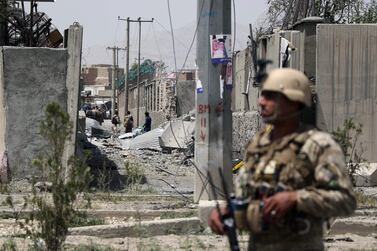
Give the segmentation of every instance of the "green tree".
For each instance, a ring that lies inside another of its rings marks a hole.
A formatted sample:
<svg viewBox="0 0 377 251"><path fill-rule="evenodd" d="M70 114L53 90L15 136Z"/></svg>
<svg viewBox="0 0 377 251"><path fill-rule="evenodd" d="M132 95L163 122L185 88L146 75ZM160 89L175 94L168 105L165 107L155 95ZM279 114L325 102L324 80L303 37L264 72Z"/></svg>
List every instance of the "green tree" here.
<svg viewBox="0 0 377 251"><path fill-rule="evenodd" d="M377 1L375 0L371 0L371 1L364 5L362 11L359 13L358 13L352 17L352 23L377 23Z"/></svg>
<svg viewBox="0 0 377 251"><path fill-rule="evenodd" d="M341 147L345 155L345 159L348 166L348 172L353 183L355 185L356 180L355 179L355 175L360 166L361 161L362 162L366 160L362 157L363 153L362 145L358 142L362 133L362 124L354 122L354 121L351 117L350 119L346 119L341 127L337 127L336 131L332 132L333 137L338 143Z"/></svg>
<svg viewBox="0 0 377 251"><path fill-rule="evenodd" d="M44 121L41 122L40 133L46 140L48 144L48 148L33 160L33 165L39 168L45 179L51 183L51 189L50 193L45 192L40 194L33 185L33 196L27 200L28 204L35 208L27 222L32 223L37 221L37 227L31 230L27 230L34 240L43 239L48 250L60 250L68 232L68 227L70 223L74 218L76 214L74 206L78 193L86 189L90 175L88 168L82 161L75 157L71 157L68 164L70 168L67 168L63 163L63 154L65 143L70 137L72 129L68 114L62 110L58 103L52 102L47 105L45 113L46 117Z"/></svg>
<svg viewBox="0 0 377 251"><path fill-rule="evenodd" d="M312 16L322 17L325 23L352 23L364 16L367 7L373 4L366 4L366 1L362 0L267 0L268 9L267 14L267 24L271 27L281 27L285 30L301 19Z"/></svg>

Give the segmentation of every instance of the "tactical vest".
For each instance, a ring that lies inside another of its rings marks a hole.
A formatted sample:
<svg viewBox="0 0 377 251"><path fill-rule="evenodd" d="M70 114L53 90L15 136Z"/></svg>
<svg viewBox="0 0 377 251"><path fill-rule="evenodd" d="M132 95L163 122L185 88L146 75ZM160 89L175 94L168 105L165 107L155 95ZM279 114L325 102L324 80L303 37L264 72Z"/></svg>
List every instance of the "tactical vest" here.
<svg viewBox="0 0 377 251"><path fill-rule="evenodd" d="M248 194L254 199L259 199L261 195L257 188L268 184L270 190L275 190L270 192L279 192L279 190L296 190L304 187L311 186L314 180L314 166L306 155L300 151L302 147L310 136L316 131L314 129L302 132L297 132L265 145L261 144L262 137L265 133L263 132L257 135L255 140L247 146L246 161L245 166L248 176Z"/></svg>
<svg viewBox="0 0 377 251"><path fill-rule="evenodd" d="M294 133L273 142L263 142L266 132L262 130L247 147L244 169L245 167L247 178L247 183L243 192L248 205L246 210L235 211L237 228L250 230L253 234L271 233L281 233L278 235L273 234L276 238L281 234L288 237L292 234L306 234L310 229L310 223L306 216L296 211L292 212L276 224L267 226L265 217L263 219L263 199L279 192L297 190L306 187L312 186L314 182L314 165L305 154L301 151L302 147L308 139L317 130L313 129Z"/></svg>

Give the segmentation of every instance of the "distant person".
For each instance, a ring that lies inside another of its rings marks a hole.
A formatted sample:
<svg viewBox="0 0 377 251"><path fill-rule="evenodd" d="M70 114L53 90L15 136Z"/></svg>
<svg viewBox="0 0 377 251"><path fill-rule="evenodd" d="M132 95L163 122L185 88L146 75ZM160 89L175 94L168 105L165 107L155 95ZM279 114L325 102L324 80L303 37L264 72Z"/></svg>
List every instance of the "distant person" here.
<svg viewBox="0 0 377 251"><path fill-rule="evenodd" d="M102 125L103 120L103 116L101 111L99 110L97 106L96 106L90 110L88 110L86 111L86 115L87 117L95 120L99 122L100 125Z"/></svg>
<svg viewBox="0 0 377 251"><path fill-rule="evenodd" d="M151 126L152 120L149 114L149 112L145 112L145 122L143 126L144 132L147 132L151 130Z"/></svg>
<svg viewBox="0 0 377 251"><path fill-rule="evenodd" d="M118 131L118 126L120 123L119 114L118 116L118 111L115 111L111 121L113 126L112 128L114 133L117 133Z"/></svg>
<svg viewBox="0 0 377 251"><path fill-rule="evenodd" d="M134 123L132 115L131 115L130 111L127 111L127 113L124 119L124 121L125 133L129 133L132 132L133 127L133 123Z"/></svg>
<svg viewBox="0 0 377 251"><path fill-rule="evenodd" d="M94 110L91 111L94 113L95 119L96 120L100 123L101 126L103 122L104 121L102 112L99 110L98 106L95 106Z"/></svg>

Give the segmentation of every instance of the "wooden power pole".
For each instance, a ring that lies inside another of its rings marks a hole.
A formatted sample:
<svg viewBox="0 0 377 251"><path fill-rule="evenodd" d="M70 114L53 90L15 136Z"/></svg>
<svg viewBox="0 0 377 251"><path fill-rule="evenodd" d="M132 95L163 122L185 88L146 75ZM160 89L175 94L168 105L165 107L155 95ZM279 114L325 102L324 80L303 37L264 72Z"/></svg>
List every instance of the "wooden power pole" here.
<svg viewBox="0 0 377 251"><path fill-rule="evenodd" d="M112 97L111 102L112 100L111 113L111 117L114 116L115 112L116 100L116 87L115 83L117 79L118 74L118 69L119 67L117 63L118 55L119 50L125 50L125 49L114 46L115 47L107 47L108 50L112 50L113 52L113 58L112 77Z"/></svg>
<svg viewBox="0 0 377 251"><path fill-rule="evenodd" d="M126 60L125 91L125 96L126 94L125 101L125 113L127 112L128 108L128 87L129 89L128 83L128 79L129 59L129 23L134 22L140 23L139 24L139 34L138 51L138 55L137 86L137 111L136 120L137 126L139 126L139 122L140 116L139 117L140 103L140 64L141 44L141 24L147 22L152 22L154 21L153 17L151 20L142 20L140 16L137 20L133 20L128 17L127 19L123 19L119 17L118 16L118 20L127 21L127 43L126 47L127 51Z"/></svg>

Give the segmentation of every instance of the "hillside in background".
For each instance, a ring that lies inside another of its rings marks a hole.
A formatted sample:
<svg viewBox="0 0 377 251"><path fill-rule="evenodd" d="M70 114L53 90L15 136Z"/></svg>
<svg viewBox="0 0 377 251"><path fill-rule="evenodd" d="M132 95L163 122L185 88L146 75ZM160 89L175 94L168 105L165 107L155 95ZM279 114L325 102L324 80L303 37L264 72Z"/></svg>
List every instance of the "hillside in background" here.
<svg viewBox="0 0 377 251"><path fill-rule="evenodd" d="M160 25L154 24L154 30L151 25L145 25L142 31L141 56L142 59L162 60L168 66L167 70L174 70L174 58L171 34L167 30L163 30ZM196 38L189 55L188 51L194 35L195 29L195 22L174 30L176 54L177 68L181 69L187 54L188 56L187 62L184 68L191 69L195 68L196 49ZM84 43L83 54L83 64L89 65L92 64L112 64L112 52L105 48L110 45L100 44L89 47L85 47ZM246 48L247 38L249 31L247 25L237 25L236 50ZM137 31L130 31L130 65L135 62L137 62L138 43L137 36ZM119 64L121 68L125 66L125 51L119 51ZM116 43L117 46L125 48L125 41L121 41Z"/></svg>

